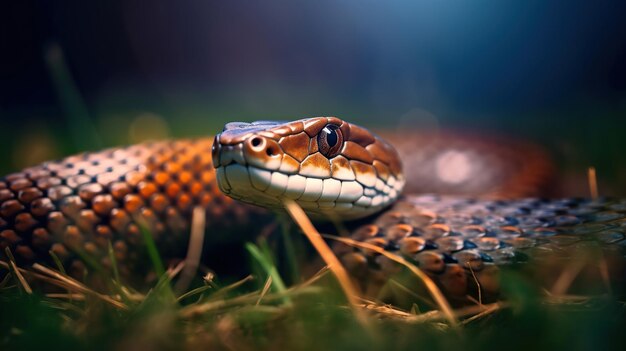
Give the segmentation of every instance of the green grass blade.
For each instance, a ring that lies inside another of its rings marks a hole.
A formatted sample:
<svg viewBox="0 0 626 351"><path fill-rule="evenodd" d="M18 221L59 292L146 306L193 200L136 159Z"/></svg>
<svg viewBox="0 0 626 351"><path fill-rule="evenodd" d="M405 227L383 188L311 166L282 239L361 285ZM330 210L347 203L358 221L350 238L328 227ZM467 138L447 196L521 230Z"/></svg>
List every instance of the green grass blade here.
<svg viewBox="0 0 626 351"><path fill-rule="evenodd" d="M49 253L53 260L57 268L63 275L67 275L67 274L63 265L59 257L51 250L49 250Z"/></svg>
<svg viewBox="0 0 626 351"><path fill-rule="evenodd" d="M139 224L140 231L144 240L145 246L153 267L158 277L162 277L165 272L164 266L159 253L155 242L151 233L145 225Z"/></svg>
<svg viewBox="0 0 626 351"><path fill-rule="evenodd" d="M260 266L265 272L266 274L272 278L272 287L279 293L283 293L287 290L285 285L278 271L271 258L260 248L258 246L251 243L246 243L246 249L254 259ZM284 301L289 303L289 299L286 297Z"/></svg>
<svg viewBox="0 0 626 351"><path fill-rule="evenodd" d="M120 277L117 262L112 244L110 240L109 239L108 246L108 253L112 268L115 282L120 285Z"/></svg>

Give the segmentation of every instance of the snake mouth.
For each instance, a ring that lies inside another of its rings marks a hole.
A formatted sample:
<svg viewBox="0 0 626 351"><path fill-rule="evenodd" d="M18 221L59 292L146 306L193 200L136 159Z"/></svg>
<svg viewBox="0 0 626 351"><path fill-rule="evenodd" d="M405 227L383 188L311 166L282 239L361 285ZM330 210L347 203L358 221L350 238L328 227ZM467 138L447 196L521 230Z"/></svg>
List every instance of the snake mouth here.
<svg viewBox="0 0 626 351"><path fill-rule="evenodd" d="M220 190L232 198L248 203L277 210L282 210L283 206L282 200L286 198L294 200L310 215L316 218L338 215L342 218L352 219L368 215L379 210L379 206L385 206L391 202L392 198L382 190L380 191L364 187L356 181L341 181L334 179L322 179L302 176L297 174L288 175L277 171L271 171L250 165L242 165L235 162L217 169L217 177Z"/></svg>
<svg viewBox="0 0 626 351"><path fill-rule="evenodd" d="M283 210L283 199L293 199L313 218L326 218L353 219L366 216L380 210L395 201L404 185L404 179L401 173L386 172L384 179L379 174L387 168L376 171L373 160L369 165L363 162L364 155L359 154L360 160L351 160L348 153L357 147L346 143L356 144L349 140L349 130L341 131L341 120L321 117L288 123L280 122L257 122L252 124L238 123L234 126L227 125L224 132L216 137L213 146L213 159L220 191L237 200L276 210ZM314 133L307 134L306 127L299 130L292 125L299 123L304 126L312 120L323 127L315 133L325 133L321 137Z"/></svg>

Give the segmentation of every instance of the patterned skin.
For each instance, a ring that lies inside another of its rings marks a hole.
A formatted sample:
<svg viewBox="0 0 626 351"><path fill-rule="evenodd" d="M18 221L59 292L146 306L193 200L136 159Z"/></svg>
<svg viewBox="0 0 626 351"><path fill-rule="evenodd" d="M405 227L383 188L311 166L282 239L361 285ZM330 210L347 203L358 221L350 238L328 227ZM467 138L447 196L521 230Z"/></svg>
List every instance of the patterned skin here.
<svg viewBox="0 0 626 351"><path fill-rule="evenodd" d="M500 143L458 138L435 139L419 135L397 143L411 164L408 185L419 180L419 165L436 168L425 178L433 185L449 183L445 191L459 187L464 192L484 194L482 198L459 196L405 195L398 200L404 178L400 171L400 155L381 138L357 126L333 117L322 117L290 122L239 123L227 126L213 145L220 188L231 197L267 207L280 208L282 197L294 200L312 217L361 218L380 211L392 202L396 203L377 217L353 228L350 239L380 247L402 256L420 267L431 276L450 300L457 305L472 304L472 298L489 301L499 296L498 266L528 261L529 257L566 259L580 253L576 251L599 244L607 252L621 254L626 243L626 201L571 199L544 200L533 198L510 199L543 189L551 169L542 153L535 148L513 143L507 148L498 147ZM384 297L389 278L402 273L402 267L369 250L336 243L335 251L368 295ZM329 133L339 134L333 137L335 152L321 147L320 139L327 138ZM321 187L310 194L310 180L318 178ZM359 183L355 192L344 192L345 183ZM400 187L390 190L389 178L400 181ZM348 170L337 167L337 160L347 160ZM268 173L267 177L258 177L258 168ZM340 184L337 188L332 184L324 183L333 179ZM294 146L301 146L293 162ZM305 178L302 182L292 182L292 177ZM485 169L484 164L499 164L495 167ZM419 164L412 161L411 153L420 160ZM449 161L446 167L439 167L442 160ZM336 177L337 169L342 170L342 177Z"/></svg>
<svg viewBox="0 0 626 351"><path fill-rule="evenodd" d="M512 143L482 139L478 141L457 136L452 140L436 139L413 132L394 137L401 156L386 142L365 129L333 117L320 117L290 122L230 123L216 138L148 143L79 155L29 168L0 180L0 249L10 248L19 263L50 262L50 251L60 258L73 275L82 277L87 256L106 267L110 266L107 250L110 241L123 275L145 274L147 263L141 231L142 225L153 235L162 255L167 258L182 258L186 249L192 209L197 206L205 207L210 237L204 243L213 247L220 238L241 242L243 233L258 234L260 225L273 219L268 212L230 200L219 188L234 198L276 209L282 196L295 199L314 217L335 213L342 219L376 215L354 222L351 238L379 246L408 258L433 277L448 297L462 305L478 295L478 283L483 297L498 296L497 265L523 261L530 257L560 257L570 254L564 249L598 241L608 250L621 251L624 245L626 203L622 201L594 201L569 199L548 201L535 199L497 200L514 196L534 196L544 190L551 180L551 168L541 152ZM336 243L335 250L353 275L370 295L382 296L388 277L400 273L400 268L376 253ZM408 188L420 188L417 184L441 177L439 191L461 193L472 197L449 197L406 195L398 200L404 181L400 159L410 160L406 175ZM433 166L434 174L419 172L419 164ZM450 175L435 171L447 169L446 165L458 168ZM487 195L488 199L477 200L476 195ZM391 210L383 209L395 201ZM417 156L420 164L410 159Z"/></svg>
<svg viewBox="0 0 626 351"><path fill-rule="evenodd" d="M229 196L242 201L274 209L282 209L282 198L294 199L311 217L324 218L332 216L343 219L360 218L379 211L397 200L405 184L399 156L393 147L367 130L334 117L319 117L288 122L229 123L214 143L213 153L220 189Z"/></svg>
<svg viewBox="0 0 626 351"><path fill-rule="evenodd" d="M203 139L156 142L81 154L58 161L41 164L7 176L0 180L0 247L3 255L7 247L11 249L18 262L26 264L38 261L50 262L50 251L57 256L74 276L82 277L85 266L84 258L86 254L105 267L109 267L108 244L112 244L122 274L128 276L132 273L142 274L146 261L140 225L144 226L155 238L161 252L167 257L183 257L186 249L192 211L195 206L206 208L207 224L224 238L231 228L235 231L254 222L256 213L264 212L240 204L223 195L218 189L211 159L212 137Z"/></svg>

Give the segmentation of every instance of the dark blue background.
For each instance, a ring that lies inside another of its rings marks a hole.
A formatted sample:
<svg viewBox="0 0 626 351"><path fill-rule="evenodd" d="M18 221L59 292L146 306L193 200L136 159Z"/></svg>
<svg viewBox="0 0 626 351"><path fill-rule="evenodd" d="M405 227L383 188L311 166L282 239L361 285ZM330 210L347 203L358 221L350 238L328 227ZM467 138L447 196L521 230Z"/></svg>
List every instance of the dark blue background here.
<svg viewBox="0 0 626 351"><path fill-rule="evenodd" d="M164 119L175 136L214 132L223 121L283 118L334 114L365 124L394 124L405 119L452 128L490 130L536 140L556 152L561 168L579 175L591 164L617 193L626 174L623 136L626 129L626 27L619 2L565 1L422 1L400 0L379 1L357 0L287 1L116 1L18 1L2 3L0 14L0 96L2 171L24 166L19 156L20 141L40 126L58 146L52 154L61 155L86 147L67 140L71 109L61 101L46 60L60 52L89 116L104 145L128 141L112 137L105 127L147 112Z"/></svg>

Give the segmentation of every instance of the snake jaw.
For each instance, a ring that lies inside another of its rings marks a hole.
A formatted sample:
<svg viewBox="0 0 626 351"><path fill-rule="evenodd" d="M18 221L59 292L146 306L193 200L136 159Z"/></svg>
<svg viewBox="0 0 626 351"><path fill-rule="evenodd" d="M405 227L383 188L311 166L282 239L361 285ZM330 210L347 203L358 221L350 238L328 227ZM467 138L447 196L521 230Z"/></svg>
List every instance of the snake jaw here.
<svg viewBox="0 0 626 351"><path fill-rule="evenodd" d="M223 132L216 136L212 152L219 186L224 193L237 200L277 210L282 210L284 198L295 200L313 218L326 218L336 216L341 219L351 219L366 216L378 211L396 200L405 184L397 152L384 141L365 129L333 117L317 117L290 122L275 122L265 121L249 123L236 122L227 124Z"/></svg>

